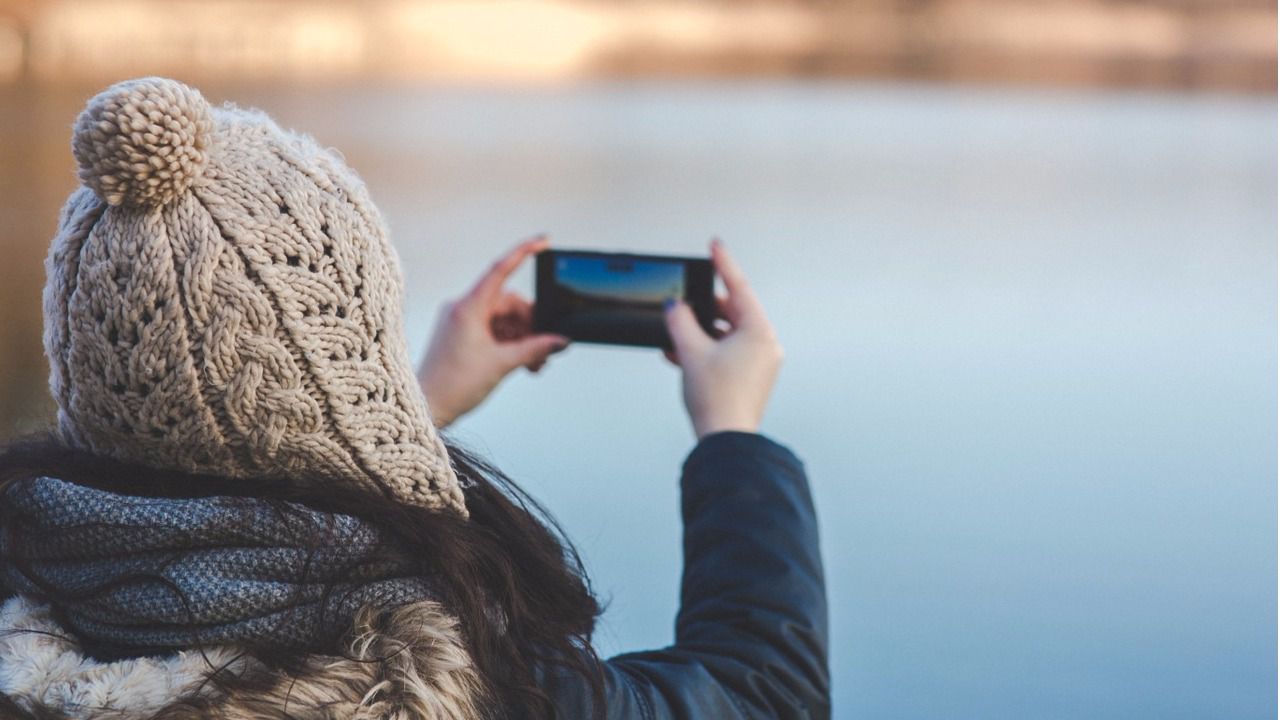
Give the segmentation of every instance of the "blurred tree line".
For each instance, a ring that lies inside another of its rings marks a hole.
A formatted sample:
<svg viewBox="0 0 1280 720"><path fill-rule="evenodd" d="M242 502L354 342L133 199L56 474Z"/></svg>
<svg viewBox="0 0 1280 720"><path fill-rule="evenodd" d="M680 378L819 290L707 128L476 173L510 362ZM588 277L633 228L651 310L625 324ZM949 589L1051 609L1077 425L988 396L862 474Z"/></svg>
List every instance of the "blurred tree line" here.
<svg viewBox="0 0 1280 720"><path fill-rule="evenodd" d="M905 79L930 81L1276 91L1276 4L1268 0L629 0L363 0L0 0L0 81L96 79L160 72L196 77L341 81L379 79L540 81L603 76L793 76Z"/></svg>

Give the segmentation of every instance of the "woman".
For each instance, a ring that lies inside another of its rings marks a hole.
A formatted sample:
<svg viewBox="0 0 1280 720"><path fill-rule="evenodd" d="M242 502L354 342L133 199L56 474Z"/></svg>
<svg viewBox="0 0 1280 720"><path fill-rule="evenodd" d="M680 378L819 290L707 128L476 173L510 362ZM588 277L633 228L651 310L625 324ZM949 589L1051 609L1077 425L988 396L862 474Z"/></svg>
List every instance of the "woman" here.
<svg viewBox="0 0 1280 720"><path fill-rule="evenodd" d="M744 718L829 716L824 589L813 510L803 469L793 454L756 433L782 355L769 323L740 269L718 244L711 254L729 292L721 307L731 329L719 340L706 336L683 303L666 313L697 443L684 466L685 567L675 646L600 661L591 650L590 635L599 610L575 553L537 506L496 470L441 438L437 430L473 409L517 366L537 370L567 339L530 332L530 303L502 289L508 276L547 240L527 241L493 265L463 298L447 306L417 377L408 366L400 319L401 280L384 227L360 180L336 156L256 112L209 106L198 92L173 80L150 78L117 84L92 99L76 123L73 146L83 184L65 205L47 264L45 339L58 415L54 437L10 447L0 463L0 716L19 718Z"/></svg>

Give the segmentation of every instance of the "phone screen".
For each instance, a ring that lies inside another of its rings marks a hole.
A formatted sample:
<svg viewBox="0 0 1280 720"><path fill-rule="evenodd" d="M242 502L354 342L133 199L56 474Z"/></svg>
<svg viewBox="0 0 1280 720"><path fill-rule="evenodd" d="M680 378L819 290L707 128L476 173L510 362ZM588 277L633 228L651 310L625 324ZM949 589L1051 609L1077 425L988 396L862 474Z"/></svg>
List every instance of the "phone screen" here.
<svg viewBox="0 0 1280 720"><path fill-rule="evenodd" d="M535 321L539 329L561 333L575 340L661 347L669 344L664 318L664 303L670 299L681 299L695 306L695 315L709 299L711 283L710 264L705 259L561 251L549 251L539 256L538 281Z"/></svg>

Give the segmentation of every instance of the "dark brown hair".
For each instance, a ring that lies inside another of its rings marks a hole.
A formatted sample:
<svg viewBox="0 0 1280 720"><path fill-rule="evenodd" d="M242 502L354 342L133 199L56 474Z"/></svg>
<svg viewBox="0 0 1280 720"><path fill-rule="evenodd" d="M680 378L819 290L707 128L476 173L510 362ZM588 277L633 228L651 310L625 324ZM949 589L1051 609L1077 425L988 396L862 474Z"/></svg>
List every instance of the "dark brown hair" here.
<svg viewBox="0 0 1280 720"><path fill-rule="evenodd" d="M318 510L350 514L374 523L405 547L422 549L411 556L422 563L422 572L438 580L442 601L460 620L472 659L488 685L490 716L505 717L512 709L527 717L555 717L552 702L538 684L534 668L570 670L583 676L592 690L597 715L602 706L602 677L589 639L601 609L590 588L580 557L550 514L499 470L445 438L453 465L463 483L470 520L401 504L385 496L346 489L347 484L315 482L302 487L298 483L237 480L155 469L118 461L73 449L47 437L18 442L0 450L0 487L25 478L45 476L131 495L177 497L220 495L271 500L286 512L289 503L299 503ZM300 656L252 646L248 649L264 662L284 668L301 662ZM87 653L118 657L119 649L84 646ZM214 680L222 686L236 682L220 675ZM0 710L13 712L12 703L0 701ZM0 598L12 593L0 586Z"/></svg>

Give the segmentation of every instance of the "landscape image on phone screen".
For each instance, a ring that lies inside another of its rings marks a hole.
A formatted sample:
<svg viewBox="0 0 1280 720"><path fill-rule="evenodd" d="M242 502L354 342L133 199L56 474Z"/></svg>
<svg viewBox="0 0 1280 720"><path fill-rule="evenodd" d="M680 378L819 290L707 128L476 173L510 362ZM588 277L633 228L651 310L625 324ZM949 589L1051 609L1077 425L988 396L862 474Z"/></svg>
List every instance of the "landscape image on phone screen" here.
<svg viewBox="0 0 1280 720"><path fill-rule="evenodd" d="M554 282L556 305L562 314L557 323L561 331L572 336L622 337L658 342L665 337L663 306L668 298L684 298L685 268L682 262L660 262L621 258L562 256L556 259Z"/></svg>

